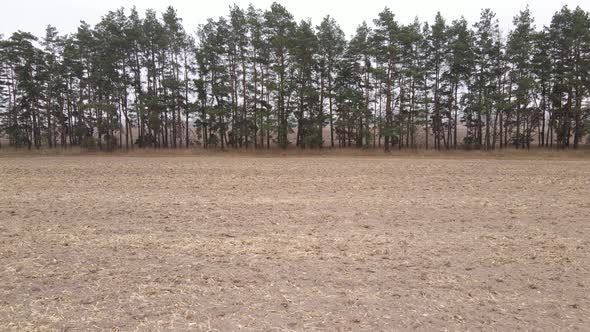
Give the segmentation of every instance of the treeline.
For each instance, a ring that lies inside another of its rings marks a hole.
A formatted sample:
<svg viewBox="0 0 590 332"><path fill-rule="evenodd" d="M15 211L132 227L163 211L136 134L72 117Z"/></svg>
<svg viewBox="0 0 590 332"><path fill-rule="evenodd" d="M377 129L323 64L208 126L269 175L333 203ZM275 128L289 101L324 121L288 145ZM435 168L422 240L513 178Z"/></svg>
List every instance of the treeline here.
<svg viewBox="0 0 590 332"><path fill-rule="evenodd" d="M478 22L472 25L462 18L448 22L439 13L432 24L416 21L407 25L399 24L390 8L379 13L371 25L363 22L349 41L335 20L328 16L316 27L309 21L295 22L291 13L275 2L269 9L231 7L227 16L207 20L194 35L186 31L172 6L161 16L149 9L142 18L135 9L109 12L93 27L82 21L76 33L62 36L50 25L42 39L20 31L0 40L0 134L14 147L60 147L77 146L106 149L144 147L178 148L192 146L266 149L275 144L286 149L290 144L302 148L323 146L358 147L454 149L460 147L483 149L545 147L577 147L582 144L589 126L590 54L590 19L587 11L565 7L555 13L549 26L537 30L528 7L514 16L513 29L503 37L493 11L484 9Z"/></svg>

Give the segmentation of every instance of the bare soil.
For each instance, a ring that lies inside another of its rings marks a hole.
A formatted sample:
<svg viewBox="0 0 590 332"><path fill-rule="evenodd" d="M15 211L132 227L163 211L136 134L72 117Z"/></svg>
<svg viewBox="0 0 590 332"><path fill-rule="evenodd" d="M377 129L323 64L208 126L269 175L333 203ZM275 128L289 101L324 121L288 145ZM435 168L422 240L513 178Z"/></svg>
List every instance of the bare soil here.
<svg viewBox="0 0 590 332"><path fill-rule="evenodd" d="M588 330L590 326L590 160L526 160L346 157L160 156L65 156L31 157L14 155L0 158L0 330L197 330L208 331L265 330L469 330Z"/></svg>

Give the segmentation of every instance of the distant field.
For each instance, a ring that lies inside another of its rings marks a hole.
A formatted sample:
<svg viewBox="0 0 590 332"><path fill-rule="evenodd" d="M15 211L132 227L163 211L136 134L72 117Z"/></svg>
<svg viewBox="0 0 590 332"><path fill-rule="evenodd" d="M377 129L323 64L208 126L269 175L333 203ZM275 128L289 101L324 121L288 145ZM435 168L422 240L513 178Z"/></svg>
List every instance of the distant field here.
<svg viewBox="0 0 590 332"><path fill-rule="evenodd" d="M74 151L70 155L7 153L0 154L0 330L198 330L202 331L271 330L391 330L408 329L435 330L584 330L590 326L590 158L580 153L539 152L530 154L467 154L405 153L401 158L343 153L319 156L288 153L286 158L235 153L194 155L191 151L169 155L145 152L131 154L76 156Z"/></svg>

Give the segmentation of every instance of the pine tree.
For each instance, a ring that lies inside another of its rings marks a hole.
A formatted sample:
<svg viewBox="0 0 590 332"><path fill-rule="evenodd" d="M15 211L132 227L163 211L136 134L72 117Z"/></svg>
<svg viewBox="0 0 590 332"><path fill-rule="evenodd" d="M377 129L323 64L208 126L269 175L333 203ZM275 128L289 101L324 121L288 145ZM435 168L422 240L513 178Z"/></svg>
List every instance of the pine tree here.
<svg viewBox="0 0 590 332"><path fill-rule="evenodd" d="M536 119L532 117L531 96L535 83L532 76L532 60L534 36L534 28L533 21L528 8L514 18L515 29L510 35L507 46L507 55L512 66L511 75L511 81L514 86L512 94L515 98L512 103L513 107L513 111L516 115L516 132L512 140L515 147L529 147L532 139L532 130L534 127L531 122Z"/></svg>
<svg viewBox="0 0 590 332"><path fill-rule="evenodd" d="M344 50L346 43L344 33L334 19L330 16L326 16L317 28L317 32L319 41L319 49L320 57L319 61L320 81L320 100L318 120L319 122L319 140L323 143L323 131L326 115L324 102L327 98L328 108L328 113L327 117L330 127L330 146L334 148L334 125L333 102L334 97L333 92L333 84L335 68Z"/></svg>
<svg viewBox="0 0 590 332"><path fill-rule="evenodd" d="M373 38L378 61L385 64L385 69L381 76L381 80L385 86L386 101L385 108L385 122L382 128L383 134L385 138L384 145L385 152L389 152L392 145L396 143L399 138L399 128L394 125L394 83L397 62L399 61L398 40L399 27L394 18L394 14L386 7L374 22L376 26Z"/></svg>
<svg viewBox="0 0 590 332"><path fill-rule="evenodd" d="M297 25L293 21L293 16L284 7L277 3L273 3L270 9L264 13L265 23L265 32L269 42L269 46L272 50L271 54L272 68L276 79L276 83L272 90L276 91L276 102L277 138L277 143L281 148L286 149L289 143L288 139L289 123L289 105L287 104L289 95L288 76L288 70L290 58L289 49L293 41L292 39Z"/></svg>
<svg viewBox="0 0 590 332"><path fill-rule="evenodd" d="M448 46L447 37L448 36L446 23L439 11L435 18L435 22L431 29L431 33L429 37L430 55L430 59L428 66L432 72L433 84L433 114L431 118L431 127L433 132L435 149L441 149L441 140L444 140L444 132L442 110L443 105L441 101L443 92L442 80L442 76L445 64L444 61L445 60Z"/></svg>

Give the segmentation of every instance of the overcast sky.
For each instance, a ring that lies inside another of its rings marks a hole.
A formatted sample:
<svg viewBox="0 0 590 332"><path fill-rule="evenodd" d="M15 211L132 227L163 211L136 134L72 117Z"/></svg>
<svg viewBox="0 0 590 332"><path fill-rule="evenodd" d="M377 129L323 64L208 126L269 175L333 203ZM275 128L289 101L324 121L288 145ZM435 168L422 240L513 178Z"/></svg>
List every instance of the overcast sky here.
<svg viewBox="0 0 590 332"><path fill-rule="evenodd" d="M409 24L417 15L421 21L432 22L437 10L450 22L462 15L472 24L478 19L481 8L488 7L495 11L500 22L503 32L507 32L511 27L512 17L529 4L538 28L549 24L552 15L564 5L574 8L579 5L586 11L590 10L590 0L569 1L565 0L500 0L488 1L466 0L406 0L402 1L362 0L358 1L336 0L278 0L294 15L296 20L311 18L316 26L326 14L336 18L348 37L354 33L357 26L364 20L370 23L385 6L390 7L400 22ZM122 7L129 8L135 5L141 13L149 7L161 12L169 5L174 6L183 20L186 31L192 32L209 17L217 17L228 13L228 7L234 3L245 9L252 2L257 8L268 9L273 0L170 0L166 1L154 0L2 0L0 19L0 33L6 37L16 30L29 31L39 36L43 36L45 27L49 24L56 26L61 34L75 32L80 20L84 20L93 26L107 11Z"/></svg>

